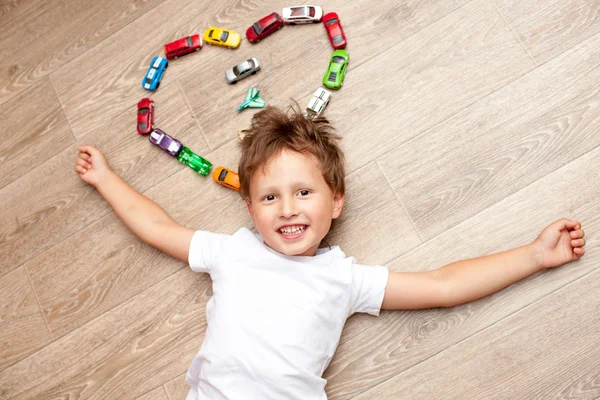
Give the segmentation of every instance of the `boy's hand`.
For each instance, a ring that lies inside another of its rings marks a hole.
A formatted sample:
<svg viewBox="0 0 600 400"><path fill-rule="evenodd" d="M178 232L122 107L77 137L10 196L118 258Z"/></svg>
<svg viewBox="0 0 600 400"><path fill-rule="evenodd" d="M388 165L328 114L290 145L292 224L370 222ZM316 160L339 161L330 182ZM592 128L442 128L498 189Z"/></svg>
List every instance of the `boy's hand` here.
<svg viewBox="0 0 600 400"><path fill-rule="evenodd" d="M77 157L75 170L83 181L95 187L100 183L111 170L105 158L101 152L92 146L85 145L81 146L78 146L79 153Z"/></svg>
<svg viewBox="0 0 600 400"><path fill-rule="evenodd" d="M546 227L532 244L534 249L536 261L540 263L540 268L550 268L559 266L577 259L584 255L584 248L585 244L584 233L579 222L566 219L561 219Z"/></svg>

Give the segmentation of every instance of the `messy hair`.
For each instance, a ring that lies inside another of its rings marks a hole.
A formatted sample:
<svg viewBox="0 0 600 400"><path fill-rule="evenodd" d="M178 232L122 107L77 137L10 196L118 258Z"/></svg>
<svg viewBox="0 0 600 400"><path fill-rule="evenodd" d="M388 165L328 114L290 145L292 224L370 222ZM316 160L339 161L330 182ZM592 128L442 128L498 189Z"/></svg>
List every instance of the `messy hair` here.
<svg viewBox="0 0 600 400"><path fill-rule="evenodd" d="M327 119L323 117L309 118L302 114L297 107L290 107L288 112L272 106L268 106L253 116L250 127L242 131L244 136L241 144L242 152L238 170L240 181L240 195L245 199L249 199L250 180L256 172L284 150L290 150L312 156L318 161L325 181L333 192L343 195L345 191L344 174L344 156L336 141L341 139Z"/></svg>

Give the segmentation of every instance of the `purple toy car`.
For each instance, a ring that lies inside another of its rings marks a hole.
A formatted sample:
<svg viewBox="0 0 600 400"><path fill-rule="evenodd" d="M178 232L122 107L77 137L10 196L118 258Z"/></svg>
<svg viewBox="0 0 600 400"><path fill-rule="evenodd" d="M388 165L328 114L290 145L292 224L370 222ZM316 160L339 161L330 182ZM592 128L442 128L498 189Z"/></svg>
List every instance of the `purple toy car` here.
<svg viewBox="0 0 600 400"><path fill-rule="evenodd" d="M171 137L160 129L155 129L150 135L149 139L152 143L156 145L171 155L175 157L177 156L183 147L182 143L176 139Z"/></svg>

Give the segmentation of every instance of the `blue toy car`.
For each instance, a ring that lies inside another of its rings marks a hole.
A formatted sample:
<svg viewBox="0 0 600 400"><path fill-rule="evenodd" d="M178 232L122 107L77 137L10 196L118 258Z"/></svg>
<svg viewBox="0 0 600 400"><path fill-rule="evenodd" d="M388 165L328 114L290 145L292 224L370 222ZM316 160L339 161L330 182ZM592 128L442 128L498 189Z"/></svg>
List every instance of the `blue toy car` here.
<svg viewBox="0 0 600 400"><path fill-rule="evenodd" d="M155 56L152 60L149 68L142 82L142 88L152 91L156 90L159 86L165 71L168 66L168 62L166 58Z"/></svg>

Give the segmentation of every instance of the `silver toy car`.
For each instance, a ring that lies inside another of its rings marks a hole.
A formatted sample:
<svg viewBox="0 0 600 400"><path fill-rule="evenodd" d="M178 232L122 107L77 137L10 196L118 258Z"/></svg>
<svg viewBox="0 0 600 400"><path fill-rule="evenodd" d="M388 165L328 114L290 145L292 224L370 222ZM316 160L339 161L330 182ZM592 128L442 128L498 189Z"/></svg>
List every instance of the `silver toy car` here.
<svg viewBox="0 0 600 400"><path fill-rule="evenodd" d="M303 5L301 6L297 6L287 7L282 9L282 17L284 24L292 25L301 24L313 23L317 23L321 22L323 15L323 11L320 6L308 5Z"/></svg>
<svg viewBox="0 0 600 400"><path fill-rule="evenodd" d="M248 76L256 73L261 67L259 62L257 58L252 58L242 62L231 68L225 72L225 78L228 83L234 84L238 81Z"/></svg>
<svg viewBox="0 0 600 400"><path fill-rule="evenodd" d="M310 116L316 117L320 116L329 102L331 97L331 92L328 91L322 88L318 88L311 99L309 100L308 105L306 109L307 115Z"/></svg>

